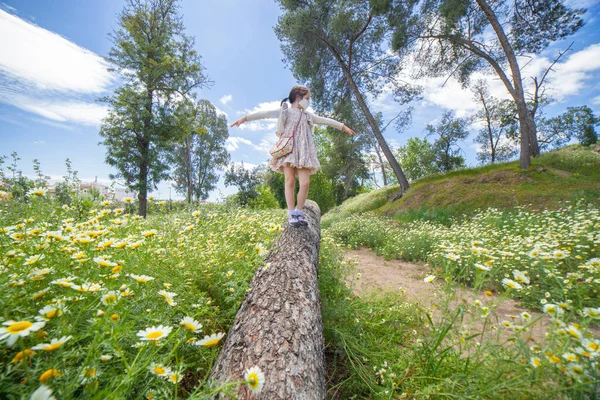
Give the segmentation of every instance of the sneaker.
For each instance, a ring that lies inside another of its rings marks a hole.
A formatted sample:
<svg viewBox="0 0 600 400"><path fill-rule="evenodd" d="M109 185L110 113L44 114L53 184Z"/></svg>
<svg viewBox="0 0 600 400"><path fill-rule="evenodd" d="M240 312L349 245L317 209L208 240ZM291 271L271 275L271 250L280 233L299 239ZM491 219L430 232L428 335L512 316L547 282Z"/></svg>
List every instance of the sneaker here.
<svg viewBox="0 0 600 400"><path fill-rule="evenodd" d="M290 226L296 227L300 225L300 223L297 214L293 213L292 213L288 215L288 221Z"/></svg>
<svg viewBox="0 0 600 400"><path fill-rule="evenodd" d="M307 226L308 225L308 221L305 219L301 210L298 210L296 215L300 225L305 226Z"/></svg>

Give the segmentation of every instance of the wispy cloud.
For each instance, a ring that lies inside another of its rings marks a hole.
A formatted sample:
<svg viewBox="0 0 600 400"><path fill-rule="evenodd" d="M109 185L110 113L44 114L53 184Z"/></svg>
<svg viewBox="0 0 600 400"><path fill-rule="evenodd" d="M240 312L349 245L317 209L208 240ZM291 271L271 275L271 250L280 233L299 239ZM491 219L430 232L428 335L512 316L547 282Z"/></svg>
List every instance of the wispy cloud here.
<svg viewBox="0 0 600 400"><path fill-rule="evenodd" d="M232 99L232 95L228 94L230 95L225 95L220 98L220 102L225 105L229 103Z"/></svg>
<svg viewBox="0 0 600 400"><path fill-rule="evenodd" d="M108 64L103 58L57 34L36 25L0 8L0 37L12 39L0 41L0 101L55 121L94 125L99 124L107 108L94 103L93 99L105 92L115 81L116 77L107 70Z"/></svg>

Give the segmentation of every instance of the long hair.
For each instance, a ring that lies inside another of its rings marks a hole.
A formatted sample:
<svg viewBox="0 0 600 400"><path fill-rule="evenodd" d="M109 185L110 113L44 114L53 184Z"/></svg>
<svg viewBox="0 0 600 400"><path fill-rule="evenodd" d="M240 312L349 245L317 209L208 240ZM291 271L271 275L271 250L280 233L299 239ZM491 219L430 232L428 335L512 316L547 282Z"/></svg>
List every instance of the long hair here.
<svg viewBox="0 0 600 400"><path fill-rule="evenodd" d="M295 85L291 90L288 96L281 101L280 105L283 105L289 99L290 103L294 103L298 97L299 98L300 98L309 93L309 89L304 86L299 85Z"/></svg>

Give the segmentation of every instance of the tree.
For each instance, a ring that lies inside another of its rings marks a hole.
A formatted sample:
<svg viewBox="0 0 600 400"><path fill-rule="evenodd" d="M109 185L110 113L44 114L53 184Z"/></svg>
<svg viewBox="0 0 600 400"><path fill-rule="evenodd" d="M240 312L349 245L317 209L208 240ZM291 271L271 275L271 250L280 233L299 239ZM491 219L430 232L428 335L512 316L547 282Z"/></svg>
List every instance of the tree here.
<svg viewBox="0 0 600 400"><path fill-rule="evenodd" d="M600 118L596 117L593 112L589 107L584 105L577 107L568 107L566 112L553 118L545 119L542 123L542 130L547 139L543 144L556 148L561 146L568 142L575 137L582 145L587 146L594 144L598 141L598 136L595 130L595 126L600 124Z"/></svg>
<svg viewBox="0 0 600 400"><path fill-rule="evenodd" d="M245 168L243 162L239 165L232 164L229 170L225 174L225 181L224 179L225 186L236 186L239 190L237 194L237 199L240 205L247 206L259 196L258 186L261 184L258 171L256 168L251 171Z"/></svg>
<svg viewBox="0 0 600 400"><path fill-rule="evenodd" d="M436 125L428 124L426 127L427 132L427 137L432 136L438 136L433 144L433 150L435 157L435 162L436 166L440 171L447 172L457 168L465 166L465 160L459 153L461 148L455 148L458 141L466 138L469 133L467 129L469 122L466 118L455 118L453 111L448 111L443 114L441 121Z"/></svg>
<svg viewBox="0 0 600 400"><path fill-rule="evenodd" d="M435 151L432 144L425 139L414 138L410 138L405 146L403 146L397 149L397 157L401 162L408 178L413 181L425 176L439 172L441 170L437 167Z"/></svg>
<svg viewBox="0 0 600 400"><path fill-rule="evenodd" d="M171 144L178 139L173 110L174 100L191 96L192 89L206 86L210 84L203 71L199 55L193 50L194 40L184 34L184 27L178 14L176 0L128 0L126 6L119 16L117 30L110 35L113 45L107 58L112 66L110 70L119 72L123 78L123 84L110 96L103 99L109 106L109 111L100 128L100 134L107 149L106 162L117 169L118 174L111 174L111 178L123 178L128 188L138 193L140 215L146 217L147 192L169 176L165 155Z"/></svg>
<svg viewBox="0 0 600 400"><path fill-rule="evenodd" d="M483 81L478 81L473 88L475 99L481 103L482 107L476 115L474 120L478 120L484 124L473 141L480 145L480 150L477 154L478 160L483 163L491 162L492 164L498 161L507 161L516 155L517 150L515 146L509 138L509 134L515 131L516 120L511 106L512 102L508 101L501 101L490 95L488 90Z"/></svg>
<svg viewBox="0 0 600 400"><path fill-rule="evenodd" d="M282 43L282 49L287 61L291 66L296 79L308 82L315 99L321 110L330 109L349 93L353 95L366 119L371 130L401 185L401 193L408 189L408 181L383 136L375 118L369 107L366 94L375 97L380 94L384 85L388 85L399 102L404 103L412 99L416 92L414 88L397 79L400 64L396 56L386 51L384 43L389 30L385 15L386 8L372 2L360 0L277 0L284 12L274 30ZM398 3L396 9L404 8L404 3Z"/></svg>
<svg viewBox="0 0 600 400"><path fill-rule="evenodd" d="M518 57L541 52L553 41L560 40L577 31L583 24L581 16L586 10L567 8L562 0L518 0L510 1L502 0L491 2L484 0L427 0L422 3L421 12L413 15L411 24L399 23L392 41L392 50L397 51L412 47L416 48L416 65L427 65L423 72L428 75L457 74L460 81L466 84L471 73L484 68L491 68L503 83L516 105L519 120L520 138L520 168L527 169L530 164L530 155L537 156L539 152L534 118L527 105Z"/></svg>
<svg viewBox="0 0 600 400"><path fill-rule="evenodd" d="M194 199L198 201L207 199L211 191L215 188L220 176L215 171L228 165L230 156L225 147L225 143L228 137L228 130L226 117L218 113L216 108L208 100L201 100L196 103L182 102L177 109L178 128L181 134L181 140L175 144L169 156L169 160L173 168L171 176L175 182L175 188L177 192L186 195L187 200L190 204Z"/></svg>

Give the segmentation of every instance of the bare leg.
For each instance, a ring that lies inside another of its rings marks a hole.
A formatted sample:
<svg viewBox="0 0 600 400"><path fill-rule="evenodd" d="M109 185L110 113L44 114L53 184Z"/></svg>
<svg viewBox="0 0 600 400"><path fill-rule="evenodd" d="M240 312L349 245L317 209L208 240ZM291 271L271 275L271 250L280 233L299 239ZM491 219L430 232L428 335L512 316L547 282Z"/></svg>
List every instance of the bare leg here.
<svg viewBox="0 0 600 400"><path fill-rule="evenodd" d="M285 196L288 210L294 210L294 200L295 178L296 168L292 167L288 167L284 166L285 188Z"/></svg>
<svg viewBox="0 0 600 400"><path fill-rule="evenodd" d="M297 197L297 208L301 210L303 209L308 193L310 181L310 169L306 168L301 168L303 169L298 169L299 183L300 188L299 189Z"/></svg>

